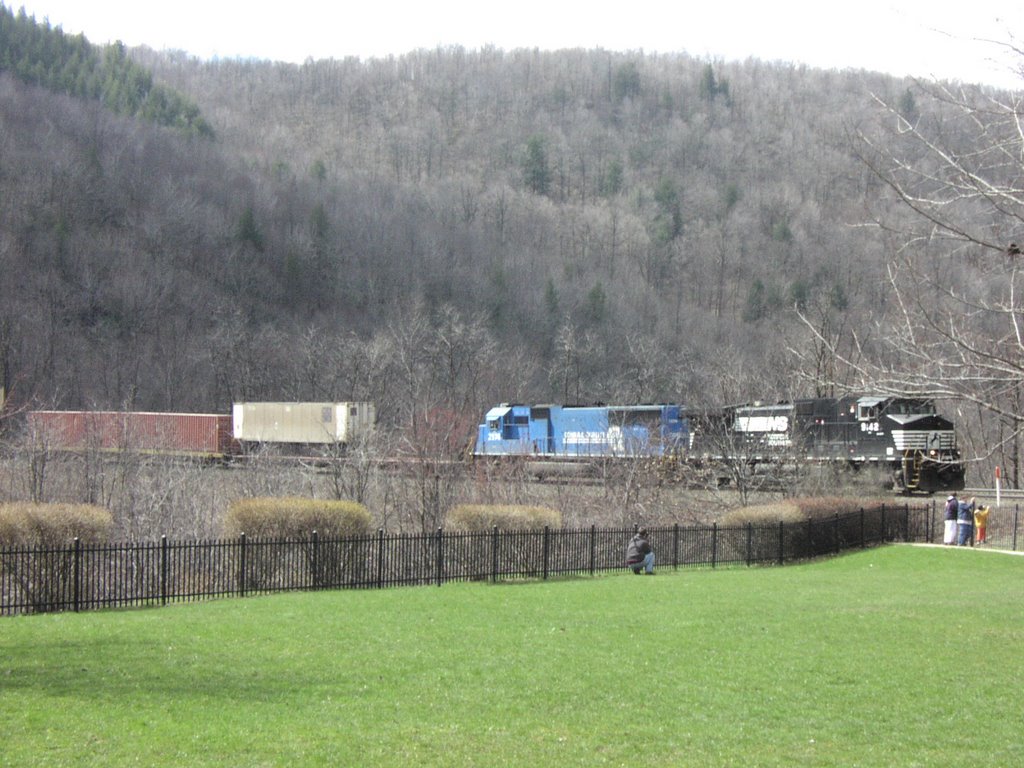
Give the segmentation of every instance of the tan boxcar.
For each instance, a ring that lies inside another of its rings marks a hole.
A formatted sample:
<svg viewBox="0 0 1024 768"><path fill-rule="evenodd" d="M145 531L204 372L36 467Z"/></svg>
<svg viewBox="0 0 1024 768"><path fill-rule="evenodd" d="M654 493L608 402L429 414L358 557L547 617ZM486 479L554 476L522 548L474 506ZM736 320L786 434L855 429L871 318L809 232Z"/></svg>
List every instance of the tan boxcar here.
<svg viewBox="0 0 1024 768"><path fill-rule="evenodd" d="M233 435L236 440L246 443L339 444L349 443L373 430L375 421L375 406L370 402L336 402L332 403L294 402L249 402L233 404Z"/></svg>

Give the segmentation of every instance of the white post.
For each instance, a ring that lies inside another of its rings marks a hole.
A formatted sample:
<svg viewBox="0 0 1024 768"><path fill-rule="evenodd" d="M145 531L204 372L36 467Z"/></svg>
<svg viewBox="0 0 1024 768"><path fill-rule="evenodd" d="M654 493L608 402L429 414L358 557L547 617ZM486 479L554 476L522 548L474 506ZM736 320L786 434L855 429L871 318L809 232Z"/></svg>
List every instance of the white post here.
<svg viewBox="0 0 1024 768"><path fill-rule="evenodd" d="M996 505L998 509L1000 507L1001 489L1001 478L1000 467L997 465L995 468L995 478L996 500Z"/></svg>

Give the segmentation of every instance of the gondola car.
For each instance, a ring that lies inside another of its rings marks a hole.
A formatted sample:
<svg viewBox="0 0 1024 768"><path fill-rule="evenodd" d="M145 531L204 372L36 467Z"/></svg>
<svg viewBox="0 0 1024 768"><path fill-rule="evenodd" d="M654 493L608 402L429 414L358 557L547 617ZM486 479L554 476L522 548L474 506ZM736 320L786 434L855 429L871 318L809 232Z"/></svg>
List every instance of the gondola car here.
<svg viewBox="0 0 1024 768"><path fill-rule="evenodd" d="M575 406L503 404L488 410L483 424L479 424L474 456L531 456L541 458L565 459L664 456L685 449L689 439L688 422L680 405Z"/></svg>
<svg viewBox="0 0 1024 768"><path fill-rule="evenodd" d="M717 452L721 457L750 463L779 462L844 463L855 468L875 466L887 471L895 489L904 492L931 492L963 489L965 480L965 469L958 446L953 423L937 413L933 401L926 398L909 398L867 395L852 395L847 397L802 399L770 405L755 403L725 408L722 412L722 430L706 430L693 445L694 452L711 459Z"/></svg>

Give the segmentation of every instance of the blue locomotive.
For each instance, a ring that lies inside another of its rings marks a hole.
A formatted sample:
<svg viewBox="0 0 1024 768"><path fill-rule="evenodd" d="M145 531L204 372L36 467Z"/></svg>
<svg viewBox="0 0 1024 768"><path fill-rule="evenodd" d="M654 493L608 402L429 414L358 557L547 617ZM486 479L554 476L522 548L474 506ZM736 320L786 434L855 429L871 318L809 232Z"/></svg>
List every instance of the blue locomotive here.
<svg viewBox="0 0 1024 768"><path fill-rule="evenodd" d="M689 444L688 420L680 405L579 406L503 404L488 410L483 424L479 424L474 456L524 456L571 459L578 458L664 456L684 450Z"/></svg>
<svg viewBox="0 0 1024 768"><path fill-rule="evenodd" d="M874 467L886 471L894 489L906 493L957 490L964 488L965 471L952 422L937 413L930 399L863 395L852 395L839 398L808 398L772 404L751 403L705 411L690 410L675 404L582 407L576 406L503 404L489 410L478 429L474 452L475 457L516 456L547 460L576 460L600 458L673 457L682 462L704 467L737 461L751 468L783 465L818 464L842 465L855 469Z"/></svg>

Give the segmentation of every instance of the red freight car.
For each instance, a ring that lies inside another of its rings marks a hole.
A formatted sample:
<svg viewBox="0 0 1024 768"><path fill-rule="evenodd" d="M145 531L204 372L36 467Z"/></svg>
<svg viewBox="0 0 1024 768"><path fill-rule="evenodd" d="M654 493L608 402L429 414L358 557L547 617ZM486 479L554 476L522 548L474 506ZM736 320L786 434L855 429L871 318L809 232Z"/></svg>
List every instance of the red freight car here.
<svg viewBox="0 0 1024 768"><path fill-rule="evenodd" d="M27 415L29 433L33 440L54 449L69 450L133 451L211 457L220 457L234 453L235 445L232 434L231 415L144 412L96 411L31 411Z"/></svg>

